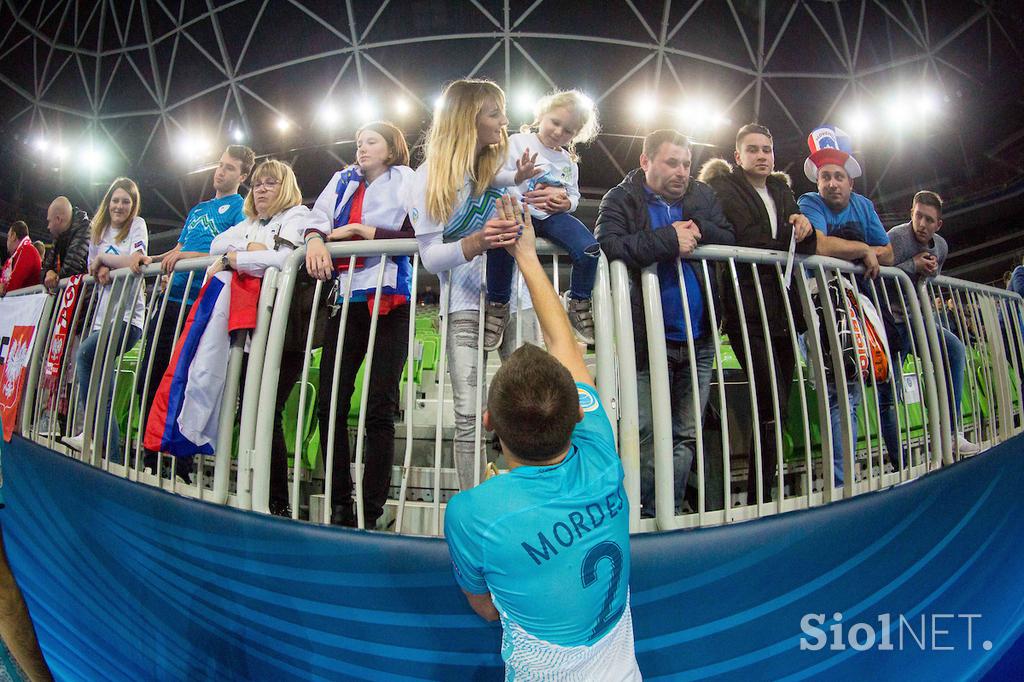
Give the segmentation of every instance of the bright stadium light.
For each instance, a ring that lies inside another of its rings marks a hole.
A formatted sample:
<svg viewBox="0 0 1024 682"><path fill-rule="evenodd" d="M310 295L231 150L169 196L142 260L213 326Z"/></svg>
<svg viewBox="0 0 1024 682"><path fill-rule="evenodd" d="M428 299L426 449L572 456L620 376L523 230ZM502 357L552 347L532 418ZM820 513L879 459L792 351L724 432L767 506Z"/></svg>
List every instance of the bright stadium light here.
<svg viewBox="0 0 1024 682"><path fill-rule="evenodd" d="M843 129L847 131L855 138L861 138L868 132L871 121L867 114L863 109L858 108L851 111L846 117L844 122Z"/></svg>
<svg viewBox="0 0 1024 682"><path fill-rule="evenodd" d="M53 150L54 158L59 161L63 161L67 156L68 151L65 146L57 144Z"/></svg>
<svg viewBox="0 0 1024 682"><path fill-rule="evenodd" d="M80 156L84 169L90 172L102 171L106 163L106 156L102 149L98 148L94 143L90 143L82 152Z"/></svg>
<svg viewBox="0 0 1024 682"><path fill-rule="evenodd" d="M926 92L920 100L923 113L932 116L938 114L941 109L941 98L934 92Z"/></svg>
<svg viewBox="0 0 1024 682"><path fill-rule="evenodd" d="M536 105L537 99L533 91L527 88L523 88L516 93L515 100L515 113L521 116L526 117L531 116Z"/></svg>
<svg viewBox="0 0 1024 682"><path fill-rule="evenodd" d="M443 108L444 102L444 98L443 94L438 94L434 99L433 104L435 112L436 112Z"/></svg>
<svg viewBox="0 0 1024 682"><path fill-rule="evenodd" d="M584 105L589 109L593 109L595 105L594 101L589 95L585 93L581 93L581 99Z"/></svg>
<svg viewBox="0 0 1024 682"><path fill-rule="evenodd" d="M276 123L276 127L279 132L284 133L288 131L291 127L291 122L286 118L282 116L277 119Z"/></svg>
<svg viewBox="0 0 1024 682"><path fill-rule="evenodd" d="M657 112L658 106L657 98L649 93L645 93L634 100L633 105L633 112L637 119L642 122L649 122Z"/></svg>
<svg viewBox="0 0 1024 682"><path fill-rule="evenodd" d="M911 109L908 105L908 102L901 97L896 97L885 106L885 112L886 118L890 126L895 130L899 131L909 126L912 122Z"/></svg>
<svg viewBox="0 0 1024 682"><path fill-rule="evenodd" d="M317 118L322 125L328 128L332 128L338 125L341 120L341 115L339 110L333 103L325 102L320 107L317 114Z"/></svg>
<svg viewBox="0 0 1024 682"><path fill-rule="evenodd" d="M394 109L398 116L407 116L411 111L412 107L408 99L404 96L399 95L394 102Z"/></svg>
<svg viewBox="0 0 1024 682"><path fill-rule="evenodd" d="M373 102L368 97L363 97L357 102L356 111L358 120L363 123L369 122L377 118L377 109Z"/></svg>
<svg viewBox="0 0 1024 682"><path fill-rule="evenodd" d="M245 135L244 131L240 128L235 128L231 134L233 140L237 143L241 143L245 141Z"/></svg>
<svg viewBox="0 0 1024 682"><path fill-rule="evenodd" d="M200 133L192 132L186 132L182 136L179 142L178 149L180 155L186 160L190 161L208 156L210 152L211 147L207 138Z"/></svg>
<svg viewBox="0 0 1024 682"><path fill-rule="evenodd" d="M40 136L33 142L33 146L37 151L41 153L45 153L49 148L49 144L48 140L44 137Z"/></svg>

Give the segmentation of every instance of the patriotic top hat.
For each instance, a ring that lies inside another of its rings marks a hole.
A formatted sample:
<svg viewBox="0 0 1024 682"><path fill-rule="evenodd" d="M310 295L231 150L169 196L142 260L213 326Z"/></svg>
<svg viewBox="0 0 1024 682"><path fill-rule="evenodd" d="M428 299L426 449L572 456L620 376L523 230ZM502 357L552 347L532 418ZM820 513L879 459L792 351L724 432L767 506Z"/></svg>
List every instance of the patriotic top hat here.
<svg viewBox="0 0 1024 682"><path fill-rule="evenodd" d="M816 183L818 171L822 166L832 164L843 167L851 179L859 177L862 173L861 167L855 158L851 155L852 149L849 136L845 132L834 126L825 126L813 130L808 137L808 146L811 152L804 164L805 175L812 182Z"/></svg>

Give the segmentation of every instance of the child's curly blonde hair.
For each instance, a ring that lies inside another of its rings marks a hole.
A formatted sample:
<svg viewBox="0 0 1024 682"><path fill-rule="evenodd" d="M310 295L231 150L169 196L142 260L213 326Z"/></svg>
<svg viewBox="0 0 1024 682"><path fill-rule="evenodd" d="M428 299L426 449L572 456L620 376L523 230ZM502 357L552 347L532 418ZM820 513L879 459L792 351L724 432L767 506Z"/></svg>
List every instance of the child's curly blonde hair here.
<svg viewBox="0 0 1024 682"><path fill-rule="evenodd" d="M544 115L558 108L566 108L576 117L579 124L577 132L567 147L567 151L574 162L578 161L578 155L576 151L576 145L590 143L598 134L600 129L596 107L591 99L578 90L555 91L540 99L535 107L534 122L521 127L520 132L527 133L537 130Z"/></svg>

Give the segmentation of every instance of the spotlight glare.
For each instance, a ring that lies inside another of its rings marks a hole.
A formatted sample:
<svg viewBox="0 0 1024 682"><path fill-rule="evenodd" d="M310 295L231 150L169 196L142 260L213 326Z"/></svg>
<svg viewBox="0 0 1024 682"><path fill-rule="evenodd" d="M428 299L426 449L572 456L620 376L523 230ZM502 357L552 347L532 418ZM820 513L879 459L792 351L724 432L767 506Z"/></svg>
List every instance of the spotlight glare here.
<svg viewBox="0 0 1024 682"><path fill-rule="evenodd" d="M538 99L531 90L524 88L517 93L515 101L515 108L517 113L524 116L530 116L532 113Z"/></svg>
<svg viewBox="0 0 1024 682"><path fill-rule="evenodd" d="M276 127L279 132L283 133L287 132L291 128L291 124L289 120L282 116L277 119L276 123Z"/></svg>
<svg viewBox="0 0 1024 682"><path fill-rule="evenodd" d="M66 157L68 152L67 148L61 145L55 146L53 151L55 159L59 161L63 161Z"/></svg>
<svg viewBox="0 0 1024 682"><path fill-rule="evenodd" d="M870 120L866 113L861 109L854 109L848 116L845 122L844 129L848 130L854 137L860 138L868 131L870 124Z"/></svg>
<svg viewBox="0 0 1024 682"><path fill-rule="evenodd" d="M245 135L241 128L235 128L232 133L232 137L235 142L240 143L245 141Z"/></svg>
<svg viewBox="0 0 1024 682"><path fill-rule="evenodd" d="M922 110L925 114L932 115L939 113L941 105L939 96L933 92L929 92L924 95L921 101Z"/></svg>
<svg viewBox="0 0 1024 682"><path fill-rule="evenodd" d="M444 104L444 98L443 94L438 94L435 98L433 103L435 112L441 110Z"/></svg>
<svg viewBox="0 0 1024 682"><path fill-rule="evenodd" d="M331 103L323 103L318 112L318 119L325 127L332 128L340 122L340 113L336 107Z"/></svg>
<svg viewBox="0 0 1024 682"><path fill-rule="evenodd" d="M105 164L106 160L105 155L101 149L97 148L94 144L91 144L83 150L81 157L83 164L85 170L92 172L101 170Z"/></svg>
<svg viewBox="0 0 1024 682"><path fill-rule="evenodd" d="M364 123L369 122L377 118L377 111L375 105L369 98L363 97L358 102L356 110L358 119Z"/></svg>
<svg viewBox="0 0 1024 682"><path fill-rule="evenodd" d="M40 137L35 140L33 145L37 151L42 153L46 152L49 147L49 142L44 137Z"/></svg>
<svg viewBox="0 0 1024 682"><path fill-rule="evenodd" d="M636 118L642 122L647 122L651 120L657 112L658 104L657 98L650 94L643 94L634 101L633 107Z"/></svg>
<svg viewBox="0 0 1024 682"><path fill-rule="evenodd" d="M728 119L722 115L715 113L715 107L706 99L693 99L683 103L678 111L680 123L685 127L695 131L703 131L716 126L728 123Z"/></svg>
<svg viewBox="0 0 1024 682"><path fill-rule="evenodd" d="M580 98L585 107L592 110L594 108L595 104L593 100L589 95L585 93L581 93Z"/></svg>
<svg viewBox="0 0 1024 682"><path fill-rule="evenodd" d="M400 116L404 116L409 114L411 110L411 105L408 99L403 96L398 96L394 103L395 112Z"/></svg>
<svg viewBox="0 0 1024 682"><path fill-rule="evenodd" d="M889 102L885 109L887 119L891 127L896 130L900 130L908 126L911 121L910 112L908 107L902 97L898 97Z"/></svg>

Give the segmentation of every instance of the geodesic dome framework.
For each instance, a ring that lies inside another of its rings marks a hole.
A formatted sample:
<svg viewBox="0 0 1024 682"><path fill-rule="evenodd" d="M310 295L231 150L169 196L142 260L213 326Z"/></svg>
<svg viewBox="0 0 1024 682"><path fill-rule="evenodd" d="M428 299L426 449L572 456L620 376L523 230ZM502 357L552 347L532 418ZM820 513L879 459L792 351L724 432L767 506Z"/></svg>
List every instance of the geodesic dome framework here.
<svg viewBox="0 0 1024 682"><path fill-rule="evenodd" d="M859 189L875 196L925 182L937 186L961 180L965 172L1020 132L1021 16L1016 2L936 2L724 0L577 2L547 0L389 1L237 0L219 3L190 0L39 0L20 3L4 0L0 7L0 116L13 163L3 171L21 201L64 191L89 206L114 175L127 174L139 180L151 224L171 229L208 189L203 169L236 137L257 150L293 161L307 197L316 193L334 168L351 157L351 136L360 121L377 117L395 120L414 141L428 124L434 100L447 80L469 75L493 78L507 90L512 126L529 120L528 104L550 89L579 87L597 103L604 133L583 154L582 181L587 195L597 197L637 163L639 135L655 127L678 127L698 141L696 159L729 151L736 127L755 119L775 132L778 167L791 169L797 183L808 131L825 121L849 128L867 174ZM327 125L324 108L333 110L334 125Z"/></svg>

